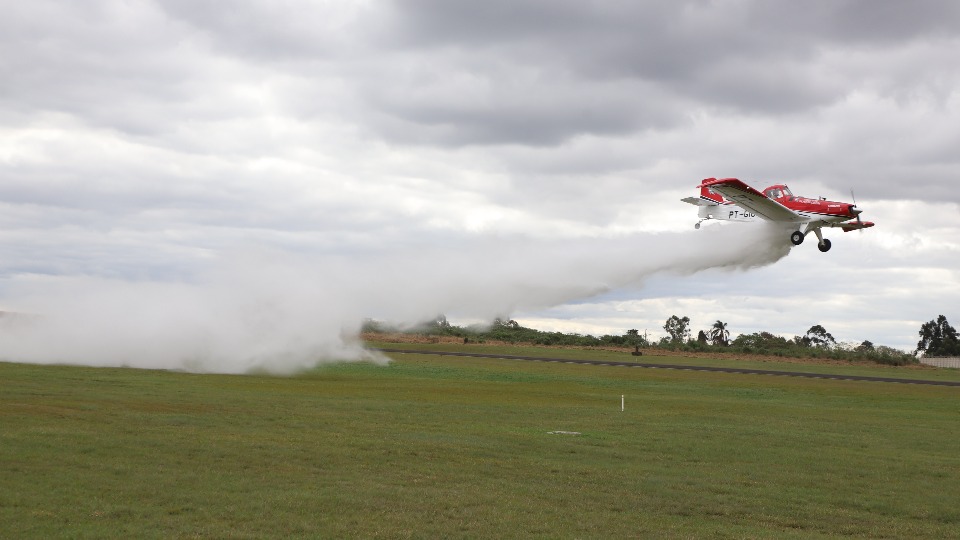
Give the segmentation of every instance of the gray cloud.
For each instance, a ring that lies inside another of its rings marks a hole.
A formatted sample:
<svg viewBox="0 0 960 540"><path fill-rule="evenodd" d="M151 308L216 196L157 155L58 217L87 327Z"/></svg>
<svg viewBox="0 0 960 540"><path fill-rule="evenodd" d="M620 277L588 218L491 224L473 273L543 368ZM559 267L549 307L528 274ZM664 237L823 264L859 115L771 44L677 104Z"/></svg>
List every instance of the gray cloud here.
<svg viewBox="0 0 960 540"><path fill-rule="evenodd" d="M400 91L424 97L424 102L412 109L386 101L377 104L383 110L407 122L407 131L429 132L440 124L452 128L433 136L454 144L504 142L557 142L582 133L611 135L681 125L689 111L701 108L727 108L748 114L795 113L829 105L842 99L860 83L823 61L824 50L854 50L873 45L878 54L919 39L957 38L958 9L950 2L930 2L908 5L871 2L820 2L799 4L752 2L675 2L658 4L557 2L487 2L475 4L427 1L401 2L393 41L414 51L421 64L412 70L416 82ZM456 78L455 65L464 68L485 91L481 106L470 99L469 88L450 88L451 99L462 89L467 94L452 105L432 100L430 80ZM595 97L620 115L616 118L589 115L589 105ZM546 105L554 113L548 122L530 102ZM623 89L622 99L609 99L610 87ZM514 122L504 122L492 109L507 112ZM486 118L487 130L477 127L476 118ZM450 56L463 60L448 64ZM494 58L485 64L477 59Z"/></svg>

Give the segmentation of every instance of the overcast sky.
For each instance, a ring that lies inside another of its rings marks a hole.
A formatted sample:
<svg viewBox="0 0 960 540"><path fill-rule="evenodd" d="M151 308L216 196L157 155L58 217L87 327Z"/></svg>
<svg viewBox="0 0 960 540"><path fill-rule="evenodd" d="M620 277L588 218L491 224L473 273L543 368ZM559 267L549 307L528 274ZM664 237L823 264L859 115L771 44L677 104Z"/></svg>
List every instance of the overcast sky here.
<svg viewBox="0 0 960 540"><path fill-rule="evenodd" d="M370 260L388 275L399 253L449 262L460 290L489 286L480 269L492 259L514 257L563 292L518 301L499 296L481 308L433 301L403 313L414 318L438 307L469 320L500 310L529 327L604 335L638 328L658 337L669 315L690 316L695 332L723 319L734 335L764 330L792 337L819 323L843 342L865 340L912 350L921 324L941 314L960 324L960 4L952 1L517 1L252 1L224 3L206 0L61 2L38 0L7 5L0 21L0 310L35 310L22 300L24 289L83 278L118 284L190 283L228 253L270 250L270 258L309 257L312 265L364 265L363 279L377 281ZM787 182L796 194L849 201L851 189L873 228L858 234L827 230L834 249L822 255L812 241L782 253L767 242L736 242L739 232L722 232L728 257L749 259L737 270L721 254L716 264L682 262L709 243L710 226L694 232L696 209L681 202L706 177L737 177L758 188ZM436 276L402 264L414 273L388 283L414 291L428 291ZM586 268L577 284L575 255L625 269L623 273ZM499 262L498 279L524 291L536 277L511 278L509 263ZM348 310L351 316L379 316L366 299ZM324 287L343 288L329 273L320 272Z"/></svg>

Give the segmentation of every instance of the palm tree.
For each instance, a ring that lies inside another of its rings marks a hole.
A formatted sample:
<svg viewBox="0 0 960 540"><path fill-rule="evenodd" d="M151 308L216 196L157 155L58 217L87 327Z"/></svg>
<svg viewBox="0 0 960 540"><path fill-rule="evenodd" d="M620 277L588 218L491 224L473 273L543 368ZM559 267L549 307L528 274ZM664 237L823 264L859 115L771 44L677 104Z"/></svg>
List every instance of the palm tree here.
<svg viewBox="0 0 960 540"><path fill-rule="evenodd" d="M727 346L730 333L727 329L727 324L719 320L718 320L713 324L710 336L714 345L720 345Z"/></svg>

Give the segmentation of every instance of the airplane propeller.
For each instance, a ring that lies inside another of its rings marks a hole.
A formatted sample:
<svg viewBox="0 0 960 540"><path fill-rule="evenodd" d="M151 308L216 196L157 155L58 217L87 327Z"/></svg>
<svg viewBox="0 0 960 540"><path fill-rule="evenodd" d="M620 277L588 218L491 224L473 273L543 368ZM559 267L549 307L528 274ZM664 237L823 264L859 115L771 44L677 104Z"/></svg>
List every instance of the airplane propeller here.
<svg viewBox="0 0 960 540"><path fill-rule="evenodd" d="M853 207L857 207L857 202L855 196L853 187L851 188L851 195L853 202ZM856 220L858 224L862 224L860 217L862 211L858 208L856 212ZM864 233L862 228L858 230L861 235Z"/></svg>

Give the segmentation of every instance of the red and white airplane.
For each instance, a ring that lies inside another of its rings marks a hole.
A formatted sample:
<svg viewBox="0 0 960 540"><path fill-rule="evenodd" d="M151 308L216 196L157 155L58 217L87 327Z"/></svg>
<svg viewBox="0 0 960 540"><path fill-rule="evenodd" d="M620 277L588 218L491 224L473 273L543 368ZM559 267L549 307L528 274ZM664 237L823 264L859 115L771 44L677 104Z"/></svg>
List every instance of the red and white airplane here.
<svg viewBox="0 0 960 540"><path fill-rule="evenodd" d="M700 198L688 197L681 200L699 206L700 221L694 226L698 229L703 221L710 219L733 221L752 221L758 218L797 227L790 237L793 245L800 245L811 231L817 236L820 252L827 252L831 247L831 240L823 238L821 227L839 227L845 232L873 227L874 223L860 220L861 210L856 208L856 204L828 201L822 198L812 199L794 196L785 184L772 185L760 192L735 178L716 179L709 178L702 181Z"/></svg>

